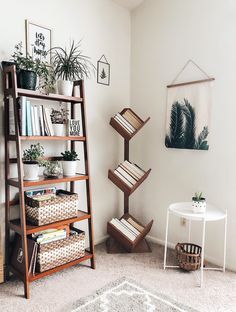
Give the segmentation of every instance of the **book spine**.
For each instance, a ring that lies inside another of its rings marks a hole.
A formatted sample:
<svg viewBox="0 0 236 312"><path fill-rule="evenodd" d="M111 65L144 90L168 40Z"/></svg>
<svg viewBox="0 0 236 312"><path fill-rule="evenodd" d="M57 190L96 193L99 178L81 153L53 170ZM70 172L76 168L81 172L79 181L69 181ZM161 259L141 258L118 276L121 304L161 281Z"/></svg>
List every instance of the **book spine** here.
<svg viewBox="0 0 236 312"><path fill-rule="evenodd" d="M116 116L121 119L132 132L135 132L136 130L135 126L134 128L133 125L128 122L120 113L117 113Z"/></svg>
<svg viewBox="0 0 236 312"><path fill-rule="evenodd" d="M39 244L44 244L53 242L59 240L67 238L66 237L66 233L60 236L61 237L56 237L43 240L44 241L39 242Z"/></svg>
<svg viewBox="0 0 236 312"><path fill-rule="evenodd" d="M139 180L142 176L139 172L135 170L137 168L134 168L130 162L126 161L124 161L123 164L127 169L128 167L128 171L129 170L138 177Z"/></svg>
<svg viewBox="0 0 236 312"><path fill-rule="evenodd" d="M31 105L29 100L26 101L27 109L26 107L27 111L26 126L26 127L27 131L26 129L27 136L31 136L33 135L32 122Z"/></svg>
<svg viewBox="0 0 236 312"><path fill-rule="evenodd" d="M122 117L121 116L121 115L116 114L115 117L115 119L120 121L122 123L124 127L128 129L131 133L134 133L135 130L132 129L128 123L127 125L127 121Z"/></svg>
<svg viewBox="0 0 236 312"><path fill-rule="evenodd" d="M37 136L40 136L41 133L40 132L39 115L38 112L38 107L36 106L34 106L34 111L35 127L35 131Z"/></svg>
<svg viewBox="0 0 236 312"><path fill-rule="evenodd" d="M125 184L131 188L134 186L125 178L116 170L114 172Z"/></svg>
<svg viewBox="0 0 236 312"><path fill-rule="evenodd" d="M123 177L125 177L133 186L137 181L128 174L123 168L119 167L116 169Z"/></svg>
<svg viewBox="0 0 236 312"><path fill-rule="evenodd" d="M128 128L115 116L114 115L114 119L120 124L122 128L130 134L132 134L132 131L128 130L130 129Z"/></svg>
<svg viewBox="0 0 236 312"><path fill-rule="evenodd" d="M124 164L129 167L131 171L134 172L141 178L145 173L143 170L134 164L127 161L125 161Z"/></svg>
<svg viewBox="0 0 236 312"><path fill-rule="evenodd" d="M130 218L126 221L129 223L133 226L140 232L142 232L144 229L144 227L143 227L137 223L131 218Z"/></svg>
<svg viewBox="0 0 236 312"><path fill-rule="evenodd" d="M134 241L136 237L135 236L134 234L130 233L128 229L123 226L121 222L117 222L119 221L115 219L113 219L109 222L127 237L132 241Z"/></svg>
<svg viewBox="0 0 236 312"><path fill-rule="evenodd" d="M40 121L40 123L41 135L44 136L45 136L44 122L43 115L43 106L42 105L38 106L38 107L40 119L39 117Z"/></svg>
<svg viewBox="0 0 236 312"><path fill-rule="evenodd" d="M127 113L134 121L138 121L136 122L140 125L142 125L142 121L129 109L128 111L127 109Z"/></svg>
<svg viewBox="0 0 236 312"><path fill-rule="evenodd" d="M134 233L134 235L138 236L140 233L137 229L124 219L119 220L128 228Z"/></svg>
<svg viewBox="0 0 236 312"><path fill-rule="evenodd" d="M30 104L31 113L31 117L32 131L32 135L35 136L36 136L36 132L35 121L34 108L32 104ZM28 119L27 118L27 126L29 125L30 121L28 123Z"/></svg>
<svg viewBox="0 0 236 312"><path fill-rule="evenodd" d="M137 129L141 127L139 126L143 125L135 118L128 112L130 111L127 111L122 114L123 118L124 118L132 125Z"/></svg>
<svg viewBox="0 0 236 312"><path fill-rule="evenodd" d="M21 106L21 127L22 131L21 134L22 136L26 136L27 135L26 124L27 108L26 97L22 97L20 98Z"/></svg>
<svg viewBox="0 0 236 312"><path fill-rule="evenodd" d="M137 181L139 180L139 177L132 172L126 167L121 163L119 166L124 170Z"/></svg>

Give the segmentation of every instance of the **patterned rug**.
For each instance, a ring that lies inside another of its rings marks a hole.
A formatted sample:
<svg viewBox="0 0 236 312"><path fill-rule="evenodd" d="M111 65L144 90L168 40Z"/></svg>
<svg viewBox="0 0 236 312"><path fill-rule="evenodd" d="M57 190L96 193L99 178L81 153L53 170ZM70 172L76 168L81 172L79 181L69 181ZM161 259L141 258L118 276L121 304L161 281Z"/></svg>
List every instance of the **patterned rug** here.
<svg viewBox="0 0 236 312"><path fill-rule="evenodd" d="M166 312L198 312L195 310L178 303L175 301L162 294L158 294L151 291L142 286L138 285L135 281L129 279L123 278L109 284L103 288L99 290L93 295L82 299L77 302L69 309L63 311L78 312L151 312L155 311Z"/></svg>

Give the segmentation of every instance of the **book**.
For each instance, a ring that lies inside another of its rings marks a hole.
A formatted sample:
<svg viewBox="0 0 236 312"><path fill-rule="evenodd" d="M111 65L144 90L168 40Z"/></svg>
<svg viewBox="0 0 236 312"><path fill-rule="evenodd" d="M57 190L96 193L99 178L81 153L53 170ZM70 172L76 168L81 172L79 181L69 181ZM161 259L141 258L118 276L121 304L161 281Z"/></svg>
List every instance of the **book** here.
<svg viewBox="0 0 236 312"><path fill-rule="evenodd" d="M51 113L51 109L46 107L44 107L44 116L45 124L47 125L48 133L47 135L49 136L53 136L54 135L53 126L52 128Z"/></svg>
<svg viewBox="0 0 236 312"><path fill-rule="evenodd" d="M144 227L143 227L139 224L136 222L131 218L131 217L127 219L127 222L131 224L133 226L140 232L142 232L144 229Z"/></svg>
<svg viewBox="0 0 236 312"><path fill-rule="evenodd" d="M131 125L133 124L131 124L119 113L117 113L116 116L124 122L129 129L133 132L137 131L136 130L136 128Z"/></svg>
<svg viewBox="0 0 236 312"><path fill-rule="evenodd" d="M36 127L35 120L34 107L31 103L30 105L31 109L31 117L32 131L32 135L35 136L36 136ZM30 120L28 121L27 119L27 123L29 122L30 124Z"/></svg>
<svg viewBox="0 0 236 312"><path fill-rule="evenodd" d="M123 234L132 241L134 241L136 238L136 236L129 231L118 219L114 219L114 217L110 222L111 224L119 230Z"/></svg>
<svg viewBox="0 0 236 312"><path fill-rule="evenodd" d="M56 187L50 187L48 188L38 189L34 189L25 191L25 195L28 197L36 198L37 196L46 195L44 194L49 195L53 195L55 198L56 194Z"/></svg>
<svg viewBox="0 0 236 312"><path fill-rule="evenodd" d="M28 136L32 136L33 134L32 123L32 119L31 104L29 100L26 100L26 108L27 112L26 117L26 135Z"/></svg>
<svg viewBox="0 0 236 312"><path fill-rule="evenodd" d="M13 98L10 98L9 101L9 134L11 135L15 135L15 124L14 109L14 105Z"/></svg>
<svg viewBox="0 0 236 312"><path fill-rule="evenodd" d="M119 119L117 119L114 115L114 119L115 119L117 123L119 123L122 128L129 134L132 134L132 132L121 123Z"/></svg>
<svg viewBox="0 0 236 312"><path fill-rule="evenodd" d="M139 179L146 173L140 168L134 164L126 160L126 161L123 162L123 165L126 167L132 172L139 177Z"/></svg>
<svg viewBox="0 0 236 312"><path fill-rule="evenodd" d="M134 233L134 235L138 236L140 233L134 226L127 221L125 220L127 219L122 218L120 221Z"/></svg>
<svg viewBox="0 0 236 312"><path fill-rule="evenodd" d="M45 136L44 122L43 113L43 107L44 106L40 105L38 107L39 118L40 128L40 132L42 136Z"/></svg>
<svg viewBox="0 0 236 312"><path fill-rule="evenodd" d="M134 131L127 123L127 120L126 122L122 116L121 118L121 115L116 114L114 118L117 120L121 121L120 122L123 126L124 127L129 130L130 133L134 133L135 129Z"/></svg>
<svg viewBox="0 0 236 312"><path fill-rule="evenodd" d="M26 97L22 96L23 97L20 97L21 114L21 134L22 136L26 136L27 135L26 120L27 112L27 108Z"/></svg>
<svg viewBox="0 0 236 312"><path fill-rule="evenodd" d="M38 106L34 105L36 106L33 106L34 110L34 114L35 128L35 134L36 136L40 136L41 135L40 128L39 117Z"/></svg>
<svg viewBox="0 0 236 312"><path fill-rule="evenodd" d="M123 168L119 166L116 170L124 177L133 185L137 182L133 177L126 172Z"/></svg>
<svg viewBox="0 0 236 312"><path fill-rule="evenodd" d="M67 233L66 229L50 229L48 230L43 231L36 233L35 232L32 236L37 243L40 244L50 243L51 242L66 238L67 237Z"/></svg>
<svg viewBox="0 0 236 312"><path fill-rule="evenodd" d="M72 119L68 119L67 122L67 135L70 136L80 136L80 120Z"/></svg>
<svg viewBox="0 0 236 312"><path fill-rule="evenodd" d="M138 119L137 118L130 110L125 111L122 115L124 119L125 118L131 125L137 129L141 127L142 125L141 121Z"/></svg>
<svg viewBox="0 0 236 312"><path fill-rule="evenodd" d="M24 255L22 243L22 240L20 235L16 233L13 245L13 247L10 259L10 263L12 266L13 267L22 274L26 273L25 272ZM35 244L38 244L33 240L28 238L27 240L28 252L28 270L30 267L30 265L34 249ZM29 274L31 274L31 271L29 271Z"/></svg>
<svg viewBox="0 0 236 312"><path fill-rule="evenodd" d="M135 176L135 173L131 172L128 168L123 165L123 164L122 162L119 166L123 169L131 176L137 181L139 180L139 178L136 174Z"/></svg>
<svg viewBox="0 0 236 312"><path fill-rule="evenodd" d="M133 184L131 183L124 177L116 170L114 172L125 184L131 188L133 187Z"/></svg>

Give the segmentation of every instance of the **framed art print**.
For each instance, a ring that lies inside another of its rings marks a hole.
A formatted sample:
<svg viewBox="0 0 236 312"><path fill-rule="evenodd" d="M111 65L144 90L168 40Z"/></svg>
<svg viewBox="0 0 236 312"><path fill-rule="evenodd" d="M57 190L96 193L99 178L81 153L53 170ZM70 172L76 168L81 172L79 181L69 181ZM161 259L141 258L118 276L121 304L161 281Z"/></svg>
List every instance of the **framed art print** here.
<svg viewBox="0 0 236 312"><path fill-rule="evenodd" d="M26 50L28 54L32 56L34 60L38 59L42 61L46 61L50 64L50 53L47 52L51 49L51 40L52 30L48 28L26 20L25 22L26 24Z"/></svg>
<svg viewBox="0 0 236 312"><path fill-rule="evenodd" d="M110 84L110 65L107 60L105 56L106 55L102 55L102 57L98 60L97 65L97 83L109 86Z"/></svg>

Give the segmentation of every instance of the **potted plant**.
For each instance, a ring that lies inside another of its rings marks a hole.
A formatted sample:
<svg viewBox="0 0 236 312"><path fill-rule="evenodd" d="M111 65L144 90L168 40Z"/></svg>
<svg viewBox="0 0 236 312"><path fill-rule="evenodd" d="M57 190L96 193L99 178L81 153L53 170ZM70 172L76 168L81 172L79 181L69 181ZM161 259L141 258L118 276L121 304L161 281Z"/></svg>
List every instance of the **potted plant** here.
<svg viewBox="0 0 236 312"><path fill-rule="evenodd" d="M76 161L80 159L78 159L78 154L74 151L66 151L63 153L60 154L63 156L62 166L63 168L63 174L66 176L72 176L76 174Z"/></svg>
<svg viewBox="0 0 236 312"><path fill-rule="evenodd" d="M41 88L45 88L52 85L55 80L53 74L52 68L50 66L47 62L43 62L39 59L34 60L32 56L27 53L24 57L22 50L22 41L15 46L15 50L12 56L12 62L16 65L17 73L17 83L19 88L34 90L36 89L37 77L41 80Z"/></svg>
<svg viewBox="0 0 236 312"><path fill-rule="evenodd" d="M192 197L192 208L194 213L204 213L206 209L206 202L205 198L202 197L202 192L198 193L196 192L194 197Z"/></svg>
<svg viewBox="0 0 236 312"><path fill-rule="evenodd" d="M77 44L73 41L68 53L66 48L64 49L60 47L55 47L51 49L52 55L52 62L55 74L57 79L59 79L57 83L58 85L58 90L59 94L65 95L67 96L71 96L73 91L73 81L79 79L90 78L91 72L95 70L95 68L88 56L83 55L82 51L80 47L81 45L81 41Z"/></svg>
<svg viewBox="0 0 236 312"><path fill-rule="evenodd" d="M43 160L44 153L44 149L39 143L37 144L32 144L29 149L25 149L23 152L23 164L24 176L24 180L38 180L39 178L38 173L39 175L39 166L40 166L44 165Z"/></svg>
<svg viewBox="0 0 236 312"><path fill-rule="evenodd" d="M58 110L52 109L51 118L54 134L56 136L65 136L66 132L66 123L68 114L68 110L61 108Z"/></svg>

